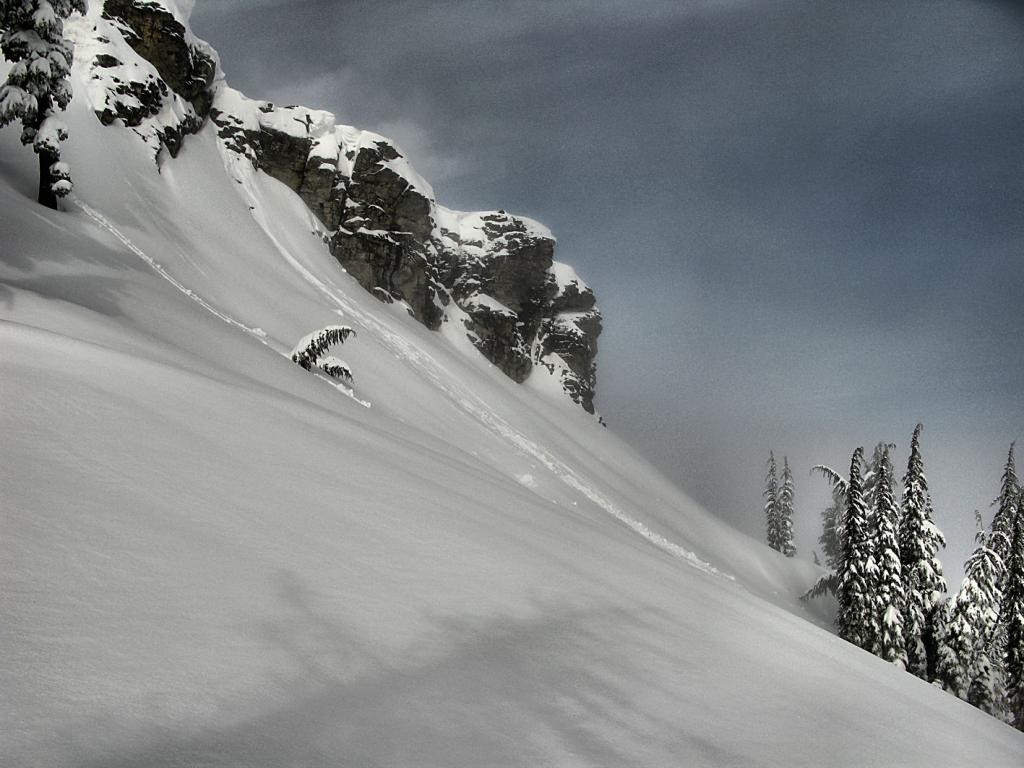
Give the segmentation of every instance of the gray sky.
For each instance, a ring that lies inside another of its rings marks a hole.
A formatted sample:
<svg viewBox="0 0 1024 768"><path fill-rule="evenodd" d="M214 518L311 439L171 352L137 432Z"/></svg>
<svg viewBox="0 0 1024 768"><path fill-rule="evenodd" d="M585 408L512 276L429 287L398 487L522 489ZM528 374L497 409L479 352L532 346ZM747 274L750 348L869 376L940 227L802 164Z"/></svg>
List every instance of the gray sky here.
<svg viewBox="0 0 1024 768"><path fill-rule="evenodd" d="M760 493L768 449L788 455L796 471L798 544L805 554L817 536L827 488L807 470L818 461L846 468L854 446L893 441L901 475L911 430L924 421L923 452L941 526L951 541L946 570L957 574L972 543L973 509L989 510L1010 440L1024 437L1024 13L1020 3L976 0L785 0L408 2L199 0L193 16L193 30L219 50L229 82L252 97L329 109L341 120L394 138L448 206L467 210L503 208L539 218L558 235L557 258L572 264L595 289L606 320L599 358L598 407L616 430L706 506L754 535L761 535Z"/></svg>

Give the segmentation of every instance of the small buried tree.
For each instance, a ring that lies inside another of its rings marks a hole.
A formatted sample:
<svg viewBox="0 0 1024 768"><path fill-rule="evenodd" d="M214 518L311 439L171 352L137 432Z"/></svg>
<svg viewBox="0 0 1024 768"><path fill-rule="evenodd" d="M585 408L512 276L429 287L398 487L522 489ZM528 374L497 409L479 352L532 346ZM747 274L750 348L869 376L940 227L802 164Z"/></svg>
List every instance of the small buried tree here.
<svg viewBox="0 0 1024 768"><path fill-rule="evenodd" d="M350 336L354 336L355 332L351 327L338 325L325 327L305 337L296 345L291 354L291 360L307 371L318 370L331 377L352 382L353 378L351 370L346 363L338 358L326 354L333 345L343 343Z"/></svg>

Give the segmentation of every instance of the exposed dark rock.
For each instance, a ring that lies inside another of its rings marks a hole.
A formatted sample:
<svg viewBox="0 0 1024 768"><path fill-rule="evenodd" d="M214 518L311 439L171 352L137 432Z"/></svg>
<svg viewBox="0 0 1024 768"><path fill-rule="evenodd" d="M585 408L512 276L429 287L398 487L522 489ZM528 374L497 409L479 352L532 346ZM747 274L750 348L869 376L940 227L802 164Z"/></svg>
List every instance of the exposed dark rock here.
<svg viewBox="0 0 1024 768"><path fill-rule="evenodd" d="M401 157L396 148L384 141L376 141L372 145L360 147L352 157L351 178L335 178L335 187L340 182L345 184L343 214L331 246L332 253L349 272L366 288L379 287L407 302L415 317L432 329L439 327L443 314L440 305L448 298L439 294L441 286L433 259L436 249L431 241L434 225L431 200L390 167L387 162Z"/></svg>
<svg viewBox="0 0 1024 768"><path fill-rule="evenodd" d="M228 149L246 157L253 163L254 167L258 167L259 161L260 132L246 129L243 122L237 117L212 107L210 114L210 118L217 127L218 135Z"/></svg>
<svg viewBox="0 0 1024 768"><path fill-rule="evenodd" d="M102 68L111 68L121 66L122 62L112 55L101 53L96 56L94 60L95 66Z"/></svg>
<svg viewBox="0 0 1024 768"><path fill-rule="evenodd" d="M601 331L601 316L595 308L580 312L567 312L545 318L539 336L539 359L552 373L559 372L563 386L569 396L590 413L594 412L593 401L596 379L596 369L597 339ZM555 355L566 365L558 372L552 360Z"/></svg>
<svg viewBox="0 0 1024 768"><path fill-rule="evenodd" d="M582 291L578 283L573 282L563 288L562 292L555 296L551 301L549 313L554 314L565 312L584 312L595 308L596 298L593 292L589 287L584 287Z"/></svg>
<svg viewBox="0 0 1024 768"><path fill-rule="evenodd" d="M263 127L257 138L258 144L257 153L258 167L296 191L302 186L312 140L297 136Z"/></svg>
<svg viewBox="0 0 1024 768"><path fill-rule="evenodd" d="M311 154L307 159L297 192L306 204L320 219L329 230L336 230L340 226L345 206L347 179L338 172L336 159L331 160Z"/></svg>
<svg viewBox="0 0 1024 768"><path fill-rule="evenodd" d="M340 230L331 243L331 252L352 276L367 290L381 289L396 298L406 301L414 317L431 329L439 328L444 313L435 301L437 291L432 269L419 244L406 234L389 232L377 233L361 230L354 233Z"/></svg>
<svg viewBox="0 0 1024 768"><path fill-rule="evenodd" d="M187 43L185 29L164 6L151 0L105 0L103 16L117 26L133 50L152 64L160 77L149 75L143 80L122 81L113 76L112 81L114 86L98 116L105 125L121 119L127 127L136 127L146 119L159 114L171 90L190 105L192 111L173 125L163 126L157 131L162 142L173 157L177 154L185 136L199 130L210 110L213 98L211 88L216 72L216 63L210 56ZM123 64L115 56L100 53L92 63L95 68L111 70Z"/></svg>
<svg viewBox="0 0 1024 768"><path fill-rule="evenodd" d="M337 171L337 160L311 155L312 139L261 126L258 130L246 129L238 118L214 108L210 112L211 119L218 128L218 134L228 148L248 157L255 167L263 170L295 191L330 230L336 229L340 224L345 201L345 180ZM262 104L257 108L264 113L273 112L273 105Z"/></svg>
<svg viewBox="0 0 1024 768"><path fill-rule="evenodd" d="M177 93L192 104L201 117L208 115L211 99L209 88L213 81L216 69L214 59L186 43L186 29L160 4L151 0L104 0L104 17L123 21L130 30L127 41L137 53L152 63L164 81Z"/></svg>
<svg viewBox="0 0 1024 768"><path fill-rule="evenodd" d="M123 81L117 78L113 79L114 86L105 106L97 115L104 125L109 125L120 118L127 127L137 127L144 120L159 113L162 108L163 101L167 94L167 86L161 79L150 76L143 80ZM100 64L97 57L97 66L112 68L120 64Z"/></svg>
<svg viewBox="0 0 1024 768"><path fill-rule="evenodd" d="M463 307L470 319L465 320L470 339L474 345L487 359L518 383L524 381L532 370L532 361L529 348L521 333L517 316L509 311L491 307L486 304L477 304L470 302Z"/></svg>

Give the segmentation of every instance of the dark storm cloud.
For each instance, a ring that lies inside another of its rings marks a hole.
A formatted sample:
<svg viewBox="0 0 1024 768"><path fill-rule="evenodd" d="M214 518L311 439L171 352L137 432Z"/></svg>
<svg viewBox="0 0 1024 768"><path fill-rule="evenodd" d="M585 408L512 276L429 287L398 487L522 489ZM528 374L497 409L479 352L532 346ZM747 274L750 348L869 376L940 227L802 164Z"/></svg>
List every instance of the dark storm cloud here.
<svg viewBox="0 0 1024 768"><path fill-rule="evenodd" d="M924 419L937 503L948 525L993 494L1005 443L1024 434L1020 392L1024 383L1024 65L1024 20L1016 3L922 0L898 2L366 2L221 2L197 2L193 27L219 49L230 82L252 96L331 109L343 120L393 136L433 184L442 202L457 208L507 208L540 218L559 235L559 258L573 264L596 289L607 319L599 363L599 405L614 425L708 506L757 534L760 465L770 445L788 453L801 472L817 460L842 464L855 445L885 438L905 445L916 420ZM811 540L817 523L804 519L804 540Z"/></svg>

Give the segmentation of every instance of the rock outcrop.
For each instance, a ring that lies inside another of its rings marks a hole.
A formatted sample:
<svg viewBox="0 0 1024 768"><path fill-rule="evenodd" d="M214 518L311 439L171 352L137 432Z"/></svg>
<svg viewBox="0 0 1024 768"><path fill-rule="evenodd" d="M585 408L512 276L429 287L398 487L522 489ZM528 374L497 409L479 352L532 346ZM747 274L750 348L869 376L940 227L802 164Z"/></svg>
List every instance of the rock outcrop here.
<svg viewBox="0 0 1024 768"><path fill-rule="evenodd" d="M164 5L156 0L104 0L101 17L95 20L92 37L85 41L87 50L96 49L90 63L94 85L89 95L99 119L105 124L119 124L136 130L154 149L156 155L165 146L172 157L177 155L186 135L197 132L203 125L212 105L217 67L216 54L204 43L194 38L184 24Z"/></svg>
<svg viewBox="0 0 1024 768"><path fill-rule="evenodd" d="M593 414L596 346L602 323L592 292L568 266L553 261L555 241L550 232L536 221L502 212L461 213L437 205L431 186L418 175L394 143L380 135L337 124L331 112L250 100L218 80L217 55L159 0L105 0L102 16L94 16L92 35L76 42L87 49L95 85L89 96L101 121L132 128L159 152L163 146L176 156L186 135L200 129L207 117L213 122L229 163L242 160L293 189L320 221L329 250L350 275L380 300L403 302L413 316L432 330L447 322L462 324L471 343L492 363L518 383L534 375L555 377L568 397Z"/></svg>
<svg viewBox="0 0 1024 768"><path fill-rule="evenodd" d="M210 114L225 148L294 190L323 224L331 253L362 286L382 300L404 302L413 316L433 330L446 321L462 323L471 342L488 360L517 382L525 381L535 370L557 377L567 395L589 412L593 412L597 339L602 328L593 293L570 268L553 261L555 240L547 229L535 221L503 212L461 213L437 205L430 185L417 174L397 147L383 136L336 124L332 114L318 110L253 101L226 87L220 89Z"/></svg>

